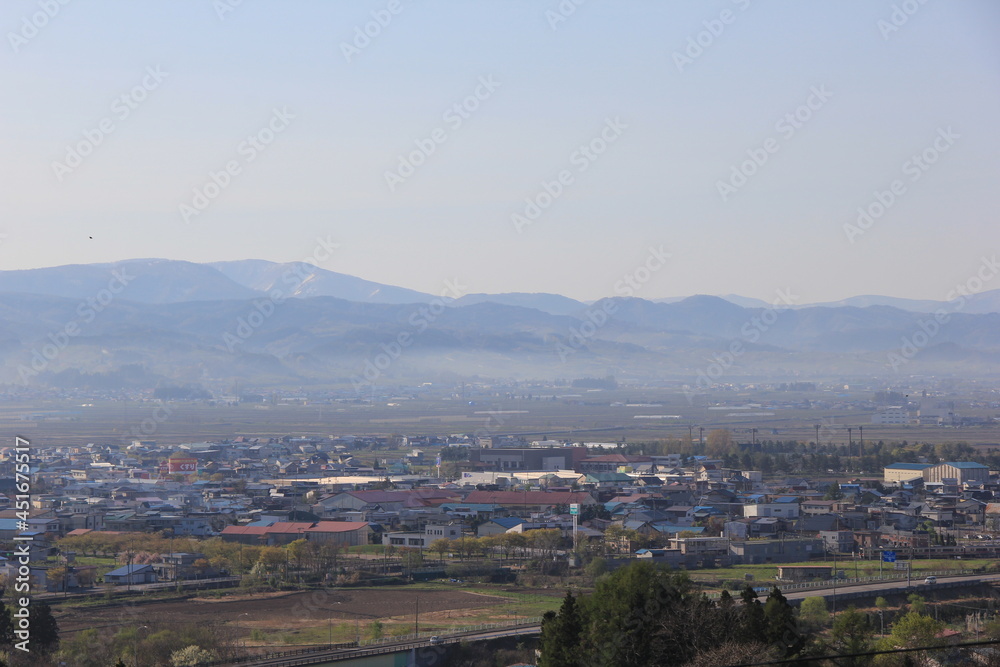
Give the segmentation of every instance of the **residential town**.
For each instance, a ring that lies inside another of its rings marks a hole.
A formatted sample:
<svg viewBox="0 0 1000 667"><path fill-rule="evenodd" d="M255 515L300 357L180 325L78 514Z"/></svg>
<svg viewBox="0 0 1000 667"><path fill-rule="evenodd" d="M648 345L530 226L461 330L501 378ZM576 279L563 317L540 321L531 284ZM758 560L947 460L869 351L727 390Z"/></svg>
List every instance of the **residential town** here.
<svg viewBox="0 0 1000 667"><path fill-rule="evenodd" d="M568 443L551 440L500 444L464 434L435 437L375 436L251 438L161 446L152 441L38 448L32 471L34 490L26 531L19 529L11 488L0 499L0 539L10 552L15 535L31 536L31 575L39 591L64 592L100 585L132 585L237 575L237 567L196 553L167 551L112 569L74 563L73 544L87 545L99 536L153 534L168 540L218 538L224 542L255 547L285 546L302 539L313 548L340 550L376 544L394 550L460 553L476 538L486 550L539 548L543 541L525 539L534 533L548 536L551 550L572 567L600 555L612 568L635 558L685 569L805 562L839 556L844 564L881 560L884 551L900 552L902 558L997 556L1000 543L991 537L1000 531L1000 477L985 464L972 461L897 462L884 465L881 475L824 474L804 476L740 468L738 455L628 453L642 448L622 443ZM3 480L14 479L12 451L1 451ZM831 573L787 571L787 581ZM385 458L377 447L396 447L404 456ZM17 565L6 559L0 572L12 578ZM732 443L731 450L752 449L752 443ZM517 536L507 547L497 536Z"/></svg>

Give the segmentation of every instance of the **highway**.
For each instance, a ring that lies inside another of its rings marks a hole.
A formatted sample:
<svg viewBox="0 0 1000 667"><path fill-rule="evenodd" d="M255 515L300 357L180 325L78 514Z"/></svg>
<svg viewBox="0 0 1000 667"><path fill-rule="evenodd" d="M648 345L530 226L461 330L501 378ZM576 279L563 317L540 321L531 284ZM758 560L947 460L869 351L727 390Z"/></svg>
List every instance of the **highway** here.
<svg viewBox="0 0 1000 667"><path fill-rule="evenodd" d="M906 580L894 580L886 582L876 582L856 584L849 584L826 587L788 591L783 593L787 599L792 600L816 596L827 596L868 592L895 591L906 589ZM993 583L1000 582L1000 574L971 574L954 576L938 577L936 584L923 584L924 576L914 576L911 581L910 588L919 593L931 592L936 588L947 588L947 584L976 583Z"/></svg>

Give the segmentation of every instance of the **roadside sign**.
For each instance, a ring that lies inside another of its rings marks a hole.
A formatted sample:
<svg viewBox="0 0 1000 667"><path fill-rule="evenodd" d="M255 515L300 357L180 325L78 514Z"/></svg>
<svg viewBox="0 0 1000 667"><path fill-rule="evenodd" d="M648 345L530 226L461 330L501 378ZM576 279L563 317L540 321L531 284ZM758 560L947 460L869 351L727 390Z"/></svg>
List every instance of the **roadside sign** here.
<svg viewBox="0 0 1000 667"><path fill-rule="evenodd" d="M580 511L580 504L574 503L569 505L569 511L570 515L579 515Z"/></svg>
<svg viewBox="0 0 1000 667"><path fill-rule="evenodd" d="M882 560L888 563L892 563L896 562L896 551L882 551Z"/></svg>

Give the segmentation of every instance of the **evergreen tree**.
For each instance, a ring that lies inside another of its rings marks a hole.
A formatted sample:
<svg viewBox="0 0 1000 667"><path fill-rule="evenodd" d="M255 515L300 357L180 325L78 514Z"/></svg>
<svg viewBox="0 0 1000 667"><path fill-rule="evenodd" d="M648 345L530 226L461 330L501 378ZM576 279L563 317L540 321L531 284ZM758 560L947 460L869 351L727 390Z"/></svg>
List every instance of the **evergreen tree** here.
<svg viewBox="0 0 1000 667"><path fill-rule="evenodd" d="M0 646L11 646L14 641L14 626L10 610L6 608L6 605L0 599Z"/></svg>
<svg viewBox="0 0 1000 667"><path fill-rule="evenodd" d="M727 655L742 655L743 647L757 655L791 655L800 652L806 638L799 632L787 601L776 589L763 606L751 586L745 587L740 596L742 604L725 591L716 603L696 591L686 574L639 562L610 573L599 581L593 594L577 598L568 593L558 613L548 611L543 620L539 666L544 667L644 667L694 664L703 657L711 662L722 656L710 657L713 652L725 646ZM764 645L766 639L774 644L774 648Z"/></svg>
<svg viewBox="0 0 1000 667"><path fill-rule="evenodd" d="M748 583L741 592L742 610L739 636L743 642L760 641L765 635L766 624L763 609L756 593Z"/></svg>
<svg viewBox="0 0 1000 667"><path fill-rule="evenodd" d="M860 612L852 605L845 611L840 613L834 621L831 633L832 647L838 654L849 654L862 653L871 650L873 642L874 629L870 623L867 615ZM871 664L871 657L863 657L861 658L845 658L843 664L847 667L860 667Z"/></svg>
<svg viewBox="0 0 1000 667"><path fill-rule="evenodd" d="M49 605L44 602L36 602L29 606L29 620L31 631L31 638L30 645L33 651L37 650L40 653L48 653L56 650L59 644L58 625L51 612Z"/></svg>
<svg viewBox="0 0 1000 667"><path fill-rule="evenodd" d="M662 570L646 563L637 563L617 570L597 583L594 594L587 597L586 617L594 620L594 625L583 638L584 644L583 654L587 656L587 664L596 666L644 665L649 663L652 652L653 630L658 620L658 611L664 606L660 596L664 588L663 580L671 577Z"/></svg>
<svg viewBox="0 0 1000 667"><path fill-rule="evenodd" d="M577 667L582 664L580 658L580 644L583 622L576 598L568 591L558 613L547 612L542 622L541 643L541 656L538 667Z"/></svg>
<svg viewBox="0 0 1000 667"><path fill-rule="evenodd" d="M804 646L804 637L798 626L793 609L776 585L770 593L763 608L763 614L766 627L764 635L768 644L781 649L786 657L796 655Z"/></svg>

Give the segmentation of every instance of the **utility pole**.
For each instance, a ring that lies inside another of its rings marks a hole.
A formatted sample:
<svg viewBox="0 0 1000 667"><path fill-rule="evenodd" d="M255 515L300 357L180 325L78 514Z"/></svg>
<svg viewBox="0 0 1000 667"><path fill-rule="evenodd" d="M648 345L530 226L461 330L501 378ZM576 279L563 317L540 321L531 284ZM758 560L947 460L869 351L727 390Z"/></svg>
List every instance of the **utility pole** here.
<svg viewBox="0 0 1000 667"><path fill-rule="evenodd" d="M819 424L815 424L814 427L816 434L815 442L817 447L820 445L820 439L819 432L821 427Z"/></svg>
<svg viewBox="0 0 1000 667"><path fill-rule="evenodd" d="M863 426L859 426L859 459L863 454Z"/></svg>
<svg viewBox="0 0 1000 667"><path fill-rule="evenodd" d="M837 552L833 550L833 588L832 611L833 616L837 615L836 614L836 588L838 575L837 568Z"/></svg>

